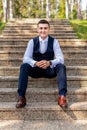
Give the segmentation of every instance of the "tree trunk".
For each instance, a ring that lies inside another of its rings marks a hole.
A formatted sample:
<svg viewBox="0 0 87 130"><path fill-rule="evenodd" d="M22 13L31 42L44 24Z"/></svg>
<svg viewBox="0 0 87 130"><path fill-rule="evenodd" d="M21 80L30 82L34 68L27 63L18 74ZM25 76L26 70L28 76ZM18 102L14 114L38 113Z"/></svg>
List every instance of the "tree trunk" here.
<svg viewBox="0 0 87 130"><path fill-rule="evenodd" d="M79 19L83 18L81 16L81 0L78 0L78 8L77 15L78 19Z"/></svg>
<svg viewBox="0 0 87 130"><path fill-rule="evenodd" d="M10 4L9 2L10 6L10 21L13 17L12 6L12 0L10 0Z"/></svg>
<svg viewBox="0 0 87 130"><path fill-rule="evenodd" d="M73 19L73 10L74 4L74 0L71 0L71 19Z"/></svg>
<svg viewBox="0 0 87 130"><path fill-rule="evenodd" d="M6 17L8 17L7 10L7 0L2 0L3 5L4 17L4 22L6 22L8 18Z"/></svg>
<svg viewBox="0 0 87 130"><path fill-rule="evenodd" d="M50 18L50 4L49 0L46 0L46 18Z"/></svg>
<svg viewBox="0 0 87 130"><path fill-rule="evenodd" d="M86 21L87 19L87 4L86 6L85 17Z"/></svg>
<svg viewBox="0 0 87 130"><path fill-rule="evenodd" d="M44 0L41 0L41 1L42 13L43 15L44 7Z"/></svg>
<svg viewBox="0 0 87 130"><path fill-rule="evenodd" d="M70 18L69 17L69 4L68 0L66 0L66 19Z"/></svg>
<svg viewBox="0 0 87 130"><path fill-rule="evenodd" d="M58 12L59 0L56 0L56 16Z"/></svg>

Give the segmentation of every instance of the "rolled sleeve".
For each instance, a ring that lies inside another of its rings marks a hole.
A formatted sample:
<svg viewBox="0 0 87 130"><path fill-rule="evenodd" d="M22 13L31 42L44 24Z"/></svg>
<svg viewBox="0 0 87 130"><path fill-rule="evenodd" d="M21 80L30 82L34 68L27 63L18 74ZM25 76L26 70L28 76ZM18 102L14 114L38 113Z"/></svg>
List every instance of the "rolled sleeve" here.
<svg viewBox="0 0 87 130"><path fill-rule="evenodd" d="M34 65L36 62L37 61L33 60L33 45L34 47L33 39L31 39L28 43L25 53L23 59L23 63L27 63L31 66L34 67Z"/></svg>
<svg viewBox="0 0 87 130"><path fill-rule="evenodd" d="M53 47L54 53L54 60L51 60L52 64L51 67L55 67L56 65L60 63L63 64L64 64L64 57L61 49L59 43L57 39L54 39L54 43Z"/></svg>

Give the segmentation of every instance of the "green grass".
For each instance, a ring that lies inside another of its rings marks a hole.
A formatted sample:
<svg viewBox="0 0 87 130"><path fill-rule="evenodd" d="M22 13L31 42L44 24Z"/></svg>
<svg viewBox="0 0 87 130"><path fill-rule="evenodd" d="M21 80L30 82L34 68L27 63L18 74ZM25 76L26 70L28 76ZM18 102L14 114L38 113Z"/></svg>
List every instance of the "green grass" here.
<svg viewBox="0 0 87 130"><path fill-rule="evenodd" d="M87 39L87 20L71 20L70 22L73 27L73 28L75 31L79 39Z"/></svg>
<svg viewBox="0 0 87 130"><path fill-rule="evenodd" d="M0 34L4 28L6 24L7 23L0 22Z"/></svg>

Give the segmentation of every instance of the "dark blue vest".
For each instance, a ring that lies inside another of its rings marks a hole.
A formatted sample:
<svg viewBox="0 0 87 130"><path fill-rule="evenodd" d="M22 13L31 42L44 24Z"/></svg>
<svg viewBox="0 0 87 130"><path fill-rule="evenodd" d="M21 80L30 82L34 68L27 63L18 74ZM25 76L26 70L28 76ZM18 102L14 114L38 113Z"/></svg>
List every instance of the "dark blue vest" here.
<svg viewBox="0 0 87 130"><path fill-rule="evenodd" d="M46 52L43 54L40 53L39 48L40 44L39 41L39 37L35 37L33 40L34 42L33 55L33 59L37 61L44 60L53 60L54 58L54 53L53 49L54 37L53 39L50 35L48 38L48 44Z"/></svg>

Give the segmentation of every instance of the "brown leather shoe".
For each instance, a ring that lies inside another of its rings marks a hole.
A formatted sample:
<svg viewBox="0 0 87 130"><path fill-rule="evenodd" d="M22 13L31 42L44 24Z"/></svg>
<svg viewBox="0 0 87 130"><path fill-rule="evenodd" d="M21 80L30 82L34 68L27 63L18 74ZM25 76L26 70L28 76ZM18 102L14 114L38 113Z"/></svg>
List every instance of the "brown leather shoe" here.
<svg viewBox="0 0 87 130"><path fill-rule="evenodd" d="M67 107L67 101L65 96L59 96L58 101L58 105L60 105L60 107L65 108Z"/></svg>
<svg viewBox="0 0 87 130"><path fill-rule="evenodd" d="M26 104L26 98L21 96L19 96L18 99L16 106L16 108L21 108L25 106Z"/></svg>

